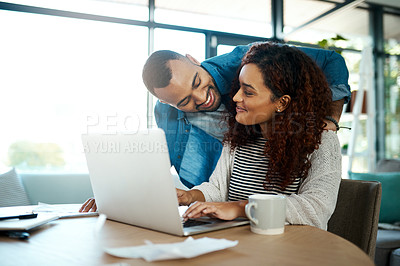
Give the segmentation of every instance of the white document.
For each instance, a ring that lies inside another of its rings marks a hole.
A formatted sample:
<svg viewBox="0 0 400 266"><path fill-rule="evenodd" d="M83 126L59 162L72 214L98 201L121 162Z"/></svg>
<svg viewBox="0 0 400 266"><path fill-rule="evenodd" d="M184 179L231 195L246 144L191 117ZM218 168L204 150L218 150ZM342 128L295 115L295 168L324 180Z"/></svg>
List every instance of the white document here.
<svg viewBox="0 0 400 266"><path fill-rule="evenodd" d="M104 248L105 252L116 257L127 258L142 258L148 261L153 261L186 258L192 258L204 254L233 247L237 245L239 241L232 241L224 239L216 239L205 237L197 239L193 239L192 237L188 237L185 241L176 243L164 244L154 244L150 241L146 241L146 245L129 247L109 248Z"/></svg>
<svg viewBox="0 0 400 266"><path fill-rule="evenodd" d="M54 214L59 216L59 218L84 217L85 216L98 216L98 212L79 212L79 210L82 205L83 204L48 204L39 202L37 206L34 207L32 211L36 213L43 213Z"/></svg>

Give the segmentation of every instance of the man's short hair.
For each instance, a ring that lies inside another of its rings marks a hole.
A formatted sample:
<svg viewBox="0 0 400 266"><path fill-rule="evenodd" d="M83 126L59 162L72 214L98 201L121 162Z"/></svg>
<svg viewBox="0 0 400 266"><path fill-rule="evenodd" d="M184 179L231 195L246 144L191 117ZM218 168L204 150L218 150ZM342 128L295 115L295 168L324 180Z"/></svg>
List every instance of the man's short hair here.
<svg viewBox="0 0 400 266"><path fill-rule="evenodd" d="M172 73L168 63L171 60L180 60L186 58L180 54L173 51L167 50L160 50L151 54L144 65L142 75L143 81L148 90L155 96L154 88L163 88L169 85L170 81L172 77Z"/></svg>

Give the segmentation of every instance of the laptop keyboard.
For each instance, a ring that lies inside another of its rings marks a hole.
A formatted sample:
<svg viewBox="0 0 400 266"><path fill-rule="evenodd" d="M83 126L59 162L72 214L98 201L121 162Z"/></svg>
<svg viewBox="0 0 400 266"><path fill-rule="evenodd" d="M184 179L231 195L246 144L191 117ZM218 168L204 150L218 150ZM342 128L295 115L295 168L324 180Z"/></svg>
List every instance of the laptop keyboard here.
<svg viewBox="0 0 400 266"><path fill-rule="evenodd" d="M183 226L184 228L196 226L201 225L210 224L213 222L201 221L190 219L183 222Z"/></svg>

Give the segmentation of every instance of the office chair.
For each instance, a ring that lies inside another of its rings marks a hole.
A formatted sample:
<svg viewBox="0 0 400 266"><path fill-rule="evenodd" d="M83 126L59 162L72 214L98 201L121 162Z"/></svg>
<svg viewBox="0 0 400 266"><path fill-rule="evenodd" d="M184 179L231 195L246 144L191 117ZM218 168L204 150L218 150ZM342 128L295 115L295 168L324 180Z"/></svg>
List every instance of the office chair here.
<svg viewBox="0 0 400 266"><path fill-rule="evenodd" d="M344 178L341 182L339 190L336 208L328 223L328 231L338 235L346 239L359 247L365 252L367 253L372 260L374 259L378 225L380 207L382 190L380 182L372 181L348 180Z"/></svg>

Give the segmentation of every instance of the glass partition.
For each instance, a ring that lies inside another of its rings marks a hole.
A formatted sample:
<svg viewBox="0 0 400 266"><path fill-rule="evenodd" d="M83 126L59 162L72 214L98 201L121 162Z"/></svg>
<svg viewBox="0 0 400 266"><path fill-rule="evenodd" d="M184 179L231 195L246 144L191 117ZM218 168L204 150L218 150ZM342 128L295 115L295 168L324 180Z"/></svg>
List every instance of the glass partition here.
<svg viewBox="0 0 400 266"><path fill-rule="evenodd" d="M340 11L326 17L299 30L288 36L288 40L293 41L316 44L324 39L328 41L327 45L332 46L362 50L365 45L370 43L369 34L369 15L368 10L356 8ZM323 1L291 0L285 0L285 11L285 32L290 32L294 27L299 26L308 21L324 13L334 7L334 4ZM342 41L336 41L332 42L331 39L337 37L338 34L348 40Z"/></svg>
<svg viewBox="0 0 400 266"><path fill-rule="evenodd" d="M113 17L146 21L148 20L148 0L77 0L12 0L7 2L38 7L54 9L58 10L75 12L106 16Z"/></svg>
<svg viewBox="0 0 400 266"><path fill-rule="evenodd" d="M399 159L400 157L400 56L391 55L385 59L385 67L384 71L385 81L385 113L386 135L385 144L386 142L385 153L385 157ZM400 44L393 40L392 41L392 45L400 46Z"/></svg>
<svg viewBox="0 0 400 266"><path fill-rule="evenodd" d="M235 1L225 0L204 0L200 1L196 0L155 0L155 22L204 29L233 33L255 36L270 37L272 34L270 23L271 19L271 6L270 1L260 0Z"/></svg>
<svg viewBox="0 0 400 266"><path fill-rule="evenodd" d="M192 55L196 59L201 62L205 59L205 35L200 33L189 32L156 28L154 32L154 50L171 50L179 53L183 55L188 54Z"/></svg>
<svg viewBox="0 0 400 266"><path fill-rule="evenodd" d="M99 131L112 133L118 130L135 130L146 127L147 91L142 83L141 74L142 67L147 57L148 41L148 30L144 27L40 15L0 10L0 35L2 40L0 44L0 64L2 100L0 107L0 120L2 124L2 130L0 142L0 163L17 167L21 170L29 170L74 172L87 171L80 137L82 133Z"/></svg>

